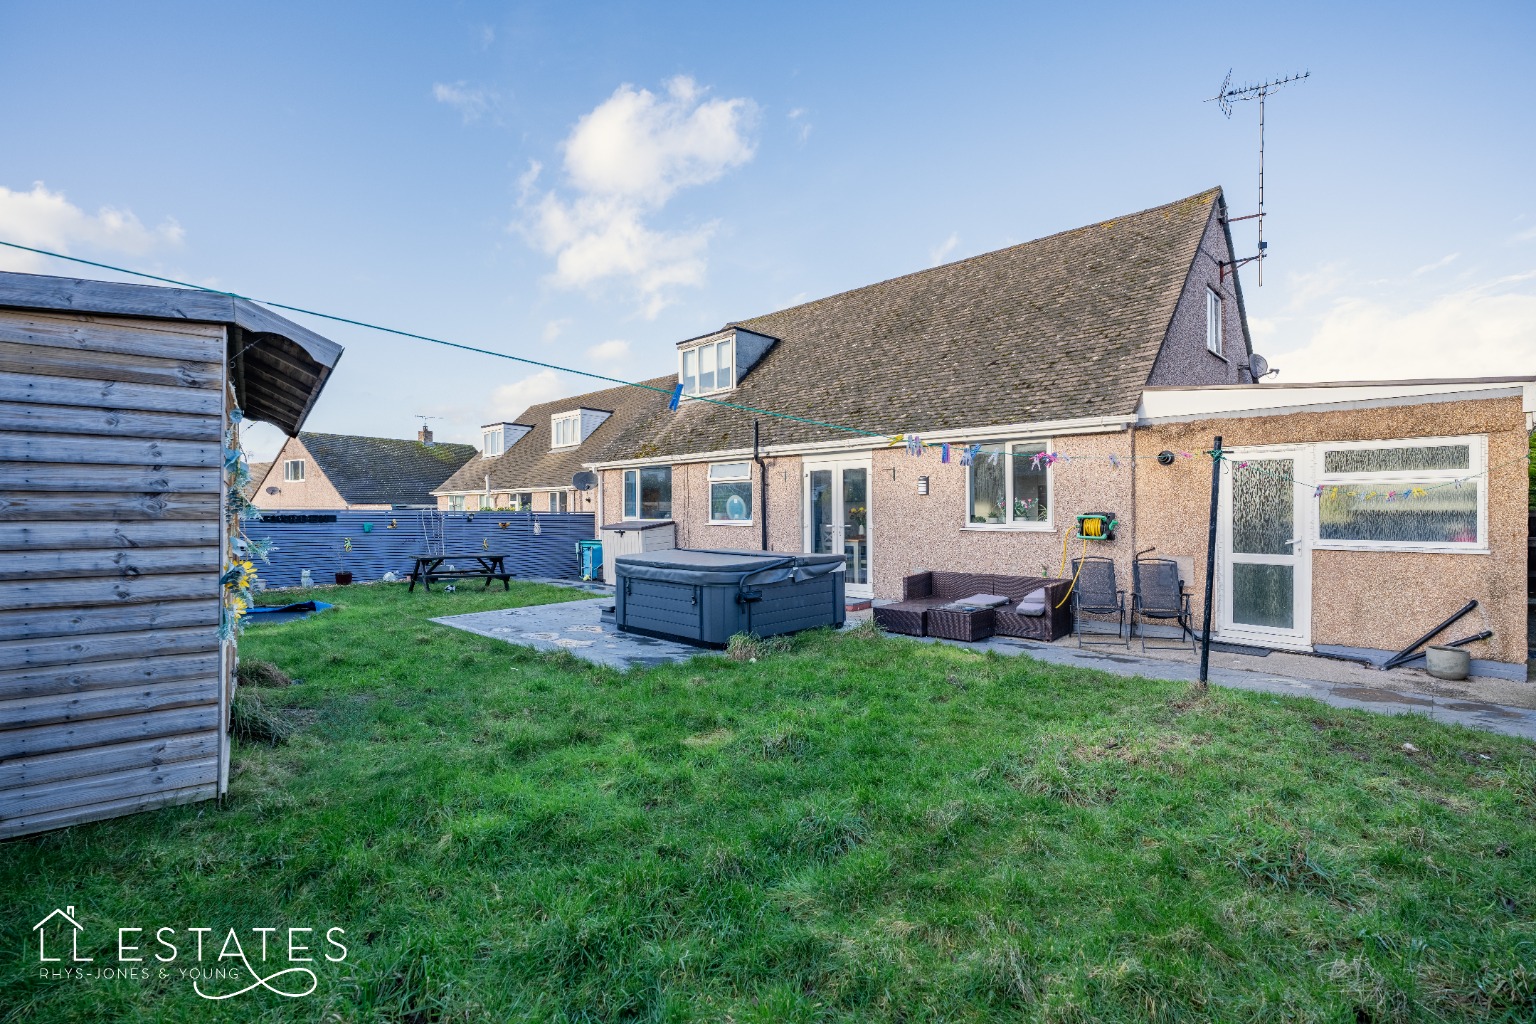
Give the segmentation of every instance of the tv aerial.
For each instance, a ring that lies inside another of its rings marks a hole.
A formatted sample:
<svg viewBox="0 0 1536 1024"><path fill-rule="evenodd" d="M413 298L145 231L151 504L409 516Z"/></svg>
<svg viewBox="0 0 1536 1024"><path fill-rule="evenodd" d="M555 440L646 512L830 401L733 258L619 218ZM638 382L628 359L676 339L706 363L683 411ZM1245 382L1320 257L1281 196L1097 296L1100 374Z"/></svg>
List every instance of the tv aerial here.
<svg viewBox="0 0 1536 1024"><path fill-rule="evenodd" d="M1230 68L1217 94L1205 102L1216 102L1225 117L1231 118L1234 103L1255 100L1259 101L1260 119L1258 210L1256 214L1229 219L1228 223L1249 219L1258 219L1258 250L1255 256L1233 261L1230 265L1233 270L1249 262L1258 262L1258 286L1263 287L1262 262L1266 254L1267 244L1263 239L1264 199L1265 103L1268 95L1284 86L1309 79L1310 70L1258 83L1232 88L1232 73ZM1224 264L1222 268L1222 278L1227 268Z"/></svg>

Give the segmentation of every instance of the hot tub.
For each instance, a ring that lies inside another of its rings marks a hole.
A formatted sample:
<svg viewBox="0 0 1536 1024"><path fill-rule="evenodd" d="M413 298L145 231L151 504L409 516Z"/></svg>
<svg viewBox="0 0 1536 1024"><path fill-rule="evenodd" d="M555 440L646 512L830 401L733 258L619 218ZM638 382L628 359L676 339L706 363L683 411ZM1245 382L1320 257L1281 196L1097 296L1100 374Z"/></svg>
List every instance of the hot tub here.
<svg viewBox="0 0 1536 1024"><path fill-rule="evenodd" d="M674 549L622 556L616 559L616 624L621 630L712 647L724 647L732 635L743 632L765 637L823 626L841 626L844 620L844 559L841 555L723 550Z"/></svg>

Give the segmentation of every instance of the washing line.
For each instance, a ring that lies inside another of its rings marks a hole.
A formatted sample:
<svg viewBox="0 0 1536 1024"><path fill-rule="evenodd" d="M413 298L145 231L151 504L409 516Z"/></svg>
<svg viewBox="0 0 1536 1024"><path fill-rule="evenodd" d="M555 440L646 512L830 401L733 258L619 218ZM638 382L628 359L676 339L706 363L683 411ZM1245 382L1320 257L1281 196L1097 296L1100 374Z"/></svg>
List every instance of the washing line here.
<svg viewBox="0 0 1536 1024"><path fill-rule="evenodd" d="M924 448L950 449L949 443L922 441L919 435L900 433L894 435L702 396L681 395L677 388L669 389L492 350L270 300L263 299L0 239L0 246L199 291L259 303L266 306L370 330L573 375L672 396L675 401L702 402L737 411L811 425L868 438L890 438L890 447L905 444L911 454L919 455ZM1084 456L1055 452L1005 453L1014 458L1031 459L1035 468L1079 461L1107 461L1117 470L1123 462L1159 458L1155 455L1126 455ZM1486 467L1480 473L1420 490L1425 492L1483 477L1494 467ZM961 466L971 465L980 445L958 445L962 451ZM1225 453L1203 451L1204 456L1217 458L1241 469L1251 468L1247 462L1235 465ZM1297 485L1316 490L1316 485L1306 483L1288 475L1270 474ZM1190 452L1180 452L1179 457L1194 458ZM1520 459L1515 461L1529 461L1529 454Z"/></svg>

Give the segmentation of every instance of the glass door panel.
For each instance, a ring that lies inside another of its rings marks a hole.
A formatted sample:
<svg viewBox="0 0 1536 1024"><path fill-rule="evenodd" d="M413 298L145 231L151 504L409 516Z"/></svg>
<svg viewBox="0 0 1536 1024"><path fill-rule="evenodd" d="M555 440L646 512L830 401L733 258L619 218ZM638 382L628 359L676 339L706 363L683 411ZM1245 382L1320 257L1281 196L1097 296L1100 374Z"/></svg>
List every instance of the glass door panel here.
<svg viewBox="0 0 1536 1024"><path fill-rule="evenodd" d="M867 525L867 497L868 471L864 468L845 467L842 471L842 498L841 517L843 548L848 569L845 583L849 585L866 585L869 581L869 549Z"/></svg>
<svg viewBox="0 0 1536 1024"><path fill-rule="evenodd" d="M1231 469L1222 478L1222 633L1282 645L1305 646L1309 633L1309 564L1305 550L1306 510L1294 478L1298 460L1290 455L1228 457Z"/></svg>
<svg viewBox="0 0 1536 1024"><path fill-rule="evenodd" d="M832 501L832 470L813 470L808 474L809 484L808 488L810 548L811 552L824 554L833 553L836 525L833 520L834 509Z"/></svg>

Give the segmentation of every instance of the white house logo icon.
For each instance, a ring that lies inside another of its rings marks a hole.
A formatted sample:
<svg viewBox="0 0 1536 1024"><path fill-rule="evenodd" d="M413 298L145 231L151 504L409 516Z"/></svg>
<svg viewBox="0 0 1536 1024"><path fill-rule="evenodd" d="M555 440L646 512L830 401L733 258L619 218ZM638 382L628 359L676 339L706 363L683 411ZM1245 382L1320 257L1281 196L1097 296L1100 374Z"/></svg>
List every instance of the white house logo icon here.
<svg viewBox="0 0 1536 1024"><path fill-rule="evenodd" d="M56 934L56 938L61 939L64 935L65 922L70 929L68 936L73 962L91 962L93 957L81 957L78 952L78 936L83 927L75 918L76 908L72 905L62 909L56 909L35 925L34 930L38 936L40 960L44 962L59 962L65 958L58 956L49 956L46 952L48 931L53 930ZM62 948L62 942L56 940L55 949ZM54 923L56 918L61 918L62 922Z"/></svg>

